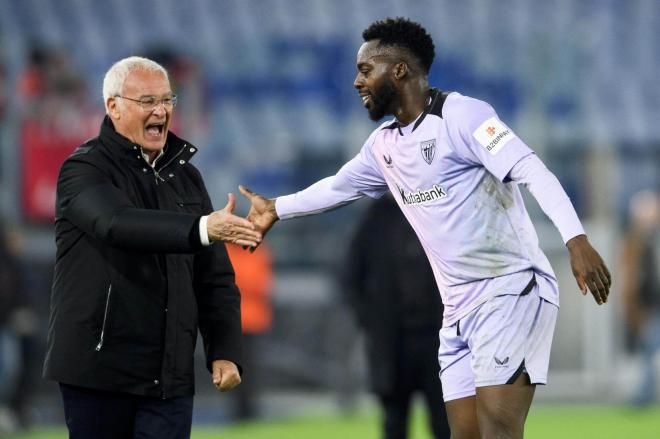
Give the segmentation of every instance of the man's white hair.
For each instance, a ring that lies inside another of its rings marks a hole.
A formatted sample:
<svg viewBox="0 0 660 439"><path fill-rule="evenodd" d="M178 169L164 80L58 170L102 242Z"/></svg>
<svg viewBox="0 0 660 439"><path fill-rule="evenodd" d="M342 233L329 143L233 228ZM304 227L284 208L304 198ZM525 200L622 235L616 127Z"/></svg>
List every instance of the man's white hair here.
<svg viewBox="0 0 660 439"><path fill-rule="evenodd" d="M154 61L147 58L136 56L131 56L118 61L106 72L103 83L103 96L106 113L108 112L108 99L115 96L122 95L125 81L131 71L140 70L162 73L169 82L169 76L165 68Z"/></svg>

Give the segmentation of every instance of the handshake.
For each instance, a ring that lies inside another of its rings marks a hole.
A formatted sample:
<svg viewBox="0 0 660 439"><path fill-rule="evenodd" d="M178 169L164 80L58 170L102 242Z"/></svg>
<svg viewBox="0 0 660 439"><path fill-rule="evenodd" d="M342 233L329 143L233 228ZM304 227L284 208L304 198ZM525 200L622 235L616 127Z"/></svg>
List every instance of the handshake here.
<svg viewBox="0 0 660 439"><path fill-rule="evenodd" d="M240 192L252 203L247 218L242 218L233 214L237 198L232 193L228 194L228 203L223 209L212 212L208 217L207 224L207 232L210 241L221 241L233 243L247 247L252 251L259 245L267 232L278 219L275 207L275 200L266 198L249 190L243 186L239 186Z"/></svg>

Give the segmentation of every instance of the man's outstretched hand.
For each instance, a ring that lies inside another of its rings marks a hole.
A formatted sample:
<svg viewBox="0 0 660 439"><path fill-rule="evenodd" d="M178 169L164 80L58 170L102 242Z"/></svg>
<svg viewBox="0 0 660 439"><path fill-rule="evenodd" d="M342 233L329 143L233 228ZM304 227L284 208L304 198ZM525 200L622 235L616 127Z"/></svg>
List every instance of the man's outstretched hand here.
<svg viewBox="0 0 660 439"><path fill-rule="evenodd" d="M579 235L569 240L566 244L570 255L571 268L583 295L587 295L587 289L589 290L598 304L601 305L607 301L611 284L611 275L601 257L588 241L586 235Z"/></svg>
<svg viewBox="0 0 660 439"><path fill-rule="evenodd" d="M246 219L248 221L254 225L257 231L261 233L262 237L265 236L268 231L279 218L277 215L275 208L275 200L269 199L253 192L243 186L239 186L240 192L252 203ZM253 251L255 247L254 247L249 250Z"/></svg>
<svg viewBox="0 0 660 439"><path fill-rule="evenodd" d="M228 196L228 204L221 210L216 211L210 214L207 221L207 231L210 241L222 241L255 248L261 243L262 235L250 221L233 214L235 208L236 200L234 195L230 193Z"/></svg>

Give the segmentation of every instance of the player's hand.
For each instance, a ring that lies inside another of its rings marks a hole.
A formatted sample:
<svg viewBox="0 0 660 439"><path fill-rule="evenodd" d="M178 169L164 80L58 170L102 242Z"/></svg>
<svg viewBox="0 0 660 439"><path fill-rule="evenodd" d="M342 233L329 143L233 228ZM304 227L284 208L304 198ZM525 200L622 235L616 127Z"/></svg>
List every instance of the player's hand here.
<svg viewBox="0 0 660 439"><path fill-rule="evenodd" d="M253 192L243 186L239 186L240 192L252 203L246 219L253 224L258 232L265 236L268 231L279 218L277 215L275 208L275 200L269 199ZM254 247L250 249L251 253L257 247Z"/></svg>
<svg viewBox="0 0 660 439"><path fill-rule="evenodd" d="M216 360L212 362L212 382L217 389L223 392L228 391L239 385L241 382L241 378L237 366L233 362L226 360Z"/></svg>
<svg viewBox="0 0 660 439"><path fill-rule="evenodd" d="M236 200L234 195L230 193L228 196L228 204L221 210L216 211L210 214L207 221L207 230L210 241L221 241L233 243L254 248L261 242L262 237L262 233L257 230L254 224L247 220L233 214L235 207Z"/></svg>
<svg viewBox="0 0 660 439"><path fill-rule="evenodd" d="M570 255L571 267L579 287L583 295L587 295L587 290L589 290L598 304L601 305L607 301L611 284L611 275L605 264L600 256L588 241L586 235L579 235L569 240L566 244Z"/></svg>

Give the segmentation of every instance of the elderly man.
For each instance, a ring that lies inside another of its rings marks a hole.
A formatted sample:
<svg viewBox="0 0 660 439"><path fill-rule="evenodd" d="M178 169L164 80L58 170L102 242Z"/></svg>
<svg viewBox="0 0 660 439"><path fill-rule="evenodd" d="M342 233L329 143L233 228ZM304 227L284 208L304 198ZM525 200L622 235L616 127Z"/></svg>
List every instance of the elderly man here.
<svg viewBox="0 0 660 439"><path fill-rule="evenodd" d="M99 136L78 147L62 166L57 186L56 229L57 254L52 292L48 344L43 376L60 383L70 438L186 438L190 436L194 382L193 359L198 325L203 338L208 368L214 385L223 392L240 384L240 296L234 281L234 272L224 246L212 241L227 241L255 248L262 238L250 222L232 214L236 200L231 193L225 208L214 212L199 171L189 162L198 148L168 132L176 102L165 68L151 60L132 56L115 63L104 77L103 94L107 115L102 123Z"/></svg>

